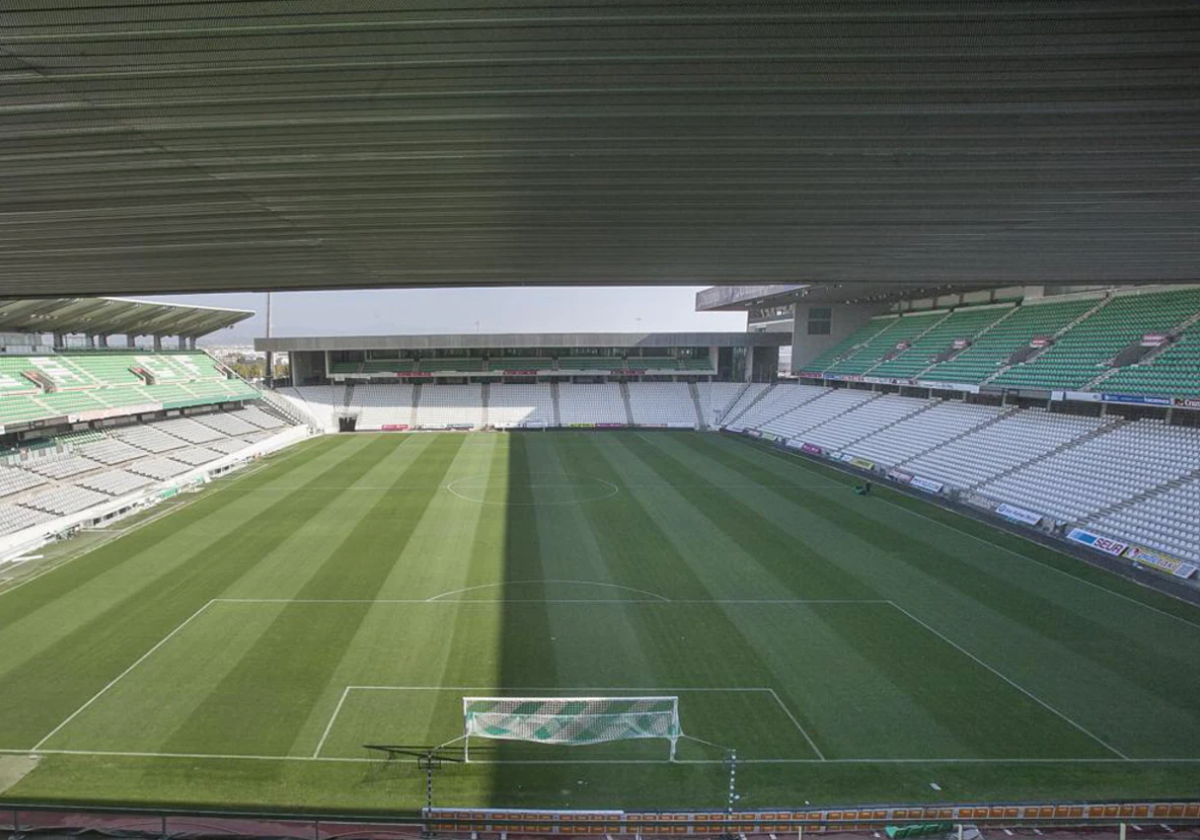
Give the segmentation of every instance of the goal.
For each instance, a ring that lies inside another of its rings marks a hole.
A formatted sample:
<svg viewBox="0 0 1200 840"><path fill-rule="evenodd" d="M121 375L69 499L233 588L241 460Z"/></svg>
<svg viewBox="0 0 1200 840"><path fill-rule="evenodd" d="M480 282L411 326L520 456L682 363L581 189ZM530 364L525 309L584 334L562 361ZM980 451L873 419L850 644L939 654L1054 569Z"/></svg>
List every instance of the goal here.
<svg viewBox="0 0 1200 840"><path fill-rule="evenodd" d="M627 696L621 697L463 697L465 756L468 761L470 737L578 746L630 739L665 739L670 743L669 761L675 759L677 742L683 735L680 725L677 696Z"/></svg>

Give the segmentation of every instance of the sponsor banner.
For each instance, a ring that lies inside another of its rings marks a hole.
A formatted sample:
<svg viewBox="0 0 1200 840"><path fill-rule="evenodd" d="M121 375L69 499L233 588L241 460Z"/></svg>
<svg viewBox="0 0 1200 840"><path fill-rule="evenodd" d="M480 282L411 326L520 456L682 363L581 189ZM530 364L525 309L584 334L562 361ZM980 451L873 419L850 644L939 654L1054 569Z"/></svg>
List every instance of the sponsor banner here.
<svg viewBox="0 0 1200 840"><path fill-rule="evenodd" d="M908 385L912 384L912 380L908 379L863 376L862 381L873 384L900 385Z"/></svg>
<svg viewBox="0 0 1200 840"><path fill-rule="evenodd" d="M908 349L911 347L911 343L907 341L900 341L895 344L895 349L899 351L903 351Z"/></svg>
<svg viewBox="0 0 1200 840"><path fill-rule="evenodd" d="M1107 402L1130 404L1138 404L1164 406L1171 406L1174 402L1170 397L1103 393L1101 396L1102 401Z"/></svg>
<svg viewBox="0 0 1200 840"><path fill-rule="evenodd" d="M934 494L940 493L944 486L943 483L934 481L917 476L914 476L911 481L911 485L918 488Z"/></svg>
<svg viewBox="0 0 1200 840"><path fill-rule="evenodd" d="M1192 576L1197 571L1197 566L1159 552L1135 546L1130 546L1125 553L1125 557L1137 563L1145 565L1162 572L1186 579Z"/></svg>
<svg viewBox="0 0 1200 840"><path fill-rule="evenodd" d="M862 375L854 374L850 375L834 374L824 374L824 378L826 379L838 381L856 381L860 382L865 380Z"/></svg>
<svg viewBox="0 0 1200 840"><path fill-rule="evenodd" d="M1051 345L1053 341L1051 337L1047 336L1034 336L1030 341L1029 346L1033 348L1038 348L1038 349L1047 347Z"/></svg>
<svg viewBox="0 0 1200 840"><path fill-rule="evenodd" d="M470 423L452 423L446 425L446 428L453 430L472 430L474 427L474 425Z"/></svg>
<svg viewBox="0 0 1200 840"><path fill-rule="evenodd" d="M380 428L384 431L405 431L411 427L407 424L383 424Z"/></svg>
<svg viewBox="0 0 1200 840"><path fill-rule="evenodd" d="M958 350L964 349L970 346L971 342L969 338L958 338L953 340L952 345L953 349Z"/></svg>
<svg viewBox="0 0 1200 840"><path fill-rule="evenodd" d="M524 421L518 425L523 428L546 428L548 425L546 421Z"/></svg>
<svg viewBox="0 0 1200 840"><path fill-rule="evenodd" d="M773 433L769 432L761 432L761 438L770 442L775 442L781 439L779 436Z"/></svg>
<svg viewBox="0 0 1200 840"><path fill-rule="evenodd" d="M755 429L747 429L743 431L747 435L753 438L761 438L762 434L759 430Z"/></svg>
<svg viewBox="0 0 1200 840"><path fill-rule="evenodd" d="M1143 334L1141 341L1141 346L1146 347L1159 347L1169 342L1169 338L1168 334L1154 333Z"/></svg>
<svg viewBox="0 0 1200 840"><path fill-rule="evenodd" d="M412 378L431 378L434 374L430 372L405 372L396 374L397 377Z"/></svg>
<svg viewBox="0 0 1200 840"><path fill-rule="evenodd" d="M1062 395L1057 399L1062 399L1074 401L1084 401L1097 402L1102 400L1102 394L1091 392L1069 391L1053 392Z"/></svg>
<svg viewBox="0 0 1200 840"><path fill-rule="evenodd" d="M1175 398L1174 403L1175 407L1178 407L1194 409L1200 409L1200 398Z"/></svg>
<svg viewBox="0 0 1200 840"><path fill-rule="evenodd" d="M805 445L807 445L796 439L789 439L785 445L789 448L798 449L802 450Z"/></svg>
<svg viewBox="0 0 1200 840"><path fill-rule="evenodd" d="M576 423L572 423L566 424L570 428L595 428L597 424L589 423L583 423L580 422Z"/></svg>
<svg viewBox="0 0 1200 840"><path fill-rule="evenodd" d="M572 424L581 426L585 425L599 429L609 429L626 428L626 424L620 423L597 423L595 424Z"/></svg>
<svg viewBox="0 0 1200 840"><path fill-rule="evenodd" d="M844 462L865 470L873 470L875 466L874 462L857 456L851 455L847 453L840 454L840 460Z"/></svg>
<svg viewBox="0 0 1200 840"><path fill-rule="evenodd" d="M958 383L945 382L926 380L918 380L915 384L921 387L943 390L949 390L977 394L980 390L978 384Z"/></svg>
<svg viewBox="0 0 1200 840"><path fill-rule="evenodd" d="M608 375L625 376L639 376L645 374L647 369L635 369L631 368L627 369L617 369L615 368L607 371Z"/></svg>
<svg viewBox="0 0 1200 840"><path fill-rule="evenodd" d="M913 481L914 475L898 469L893 469L887 472L888 477L900 483L907 484Z"/></svg>
<svg viewBox="0 0 1200 840"><path fill-rule="evenodd" d="M1079 528L1073 528L1067 535L1068 539L1114 556L1120 556L1129 547L1127 543L1101 536Z"/></svg>
<svg viewBox="0 0 1200 840"><path fill-rule="evenodd" d="M794 375L799 378L812 379L821 379L823 378L822 374L818 372L802 371L794 373Z"/></svg>
<svg viewBox="0 0 1200 840"><path fill-rule="evenodd" d="M539 373L541 369L507 369L502 372L504 375L515 376L535 376Z"/></svg>
<svg viewBox="0 0 1200 840"><path fill-rule="evenodd" d="M1009 519L1031 525L1037 525L1042 521L1043 517L1041 514L1011 505L1003 503L996 507L996 512Z"/></svg>
<svg viewBox="0 0 1200 840"><path fill-rule="evenodd" d="M803 443L800 447L801 451L806 452L804 453L815 455L823 455L824 451L821 447L810 443Z"/></svg>

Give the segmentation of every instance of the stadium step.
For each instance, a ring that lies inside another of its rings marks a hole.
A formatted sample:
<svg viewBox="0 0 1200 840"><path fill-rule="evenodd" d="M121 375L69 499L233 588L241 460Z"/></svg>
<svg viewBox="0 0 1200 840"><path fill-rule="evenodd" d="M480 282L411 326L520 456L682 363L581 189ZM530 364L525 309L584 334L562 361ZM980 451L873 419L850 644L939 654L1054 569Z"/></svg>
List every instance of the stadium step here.
<svg viewBox="0 0 1200 840"><path fill-rule="evenodd" d="M410 412L409 423L410 428L416 428L417 424L419 405L421 397L422 385L418 383L413 386L412 392Z"/></svg>
<svg viewBox="0 0 1200 840"><path fill-rule="evenodd" d="M346 383L343 398L343 409L350 410L355 384L353 380Z"/></svg>
<svg viewBox="0 0 1200 840"><path fill-rule="evenodd" d="M714 412L714 425L718 427L722 426L726 424L726 414L739 402L751 385L751 383L745 382L731 400L720 409L719 413Z"/></svg>
<svg viewBox="0 0 1200 840"><path fill-rule="evenodd" d="M945 321L953 315L954 310L948 310L945 315L934 322L918 334L913 336L907 340L911 345L917 342L926 335L937 328ZM862 374L866 375L882 365L904 356L909 351L906 349L890 359L882 359L869 367Z"/></svg>
<svg viewBox="0 0 1200 840"><path fill-rule="evenodd" d="M619 387L626 419L626 424L630 426L635 425L629 390L627 382L623 381L619 383Z"/></svg>
<svg viewBox="0 0 1200 840"><path fill-rule="evenodd" d="M489 411L488 411L490 392L490 384L487 382L483 382L481 388L481 427L486 428L490 425L489 420Z"/></svg>
<svg viewBox="0 0 1200 840"><path fill-rule="evenodd" d="M552 381L550 385L552 402L552 406L553 422L555 427L562 427L562 422L560 404L560 391L558 381Z"/></svg>
<svg viewBox="0 0 1200 840"><path fill-rule="evenodd" d="M690 381L688 384L689 391L696 416L696 427L701 430L705 430L708 428L701 405L699 391L695 381Z"/></svg>
<svg viewBox="0 0 1200 840"><path fill-rule="evenodd" d="M776 384L763 389L759 394L739 411L736 415L728 416L722 418L721 425L726 426L731 425L748 412L769 393L779 386ZM737 399L731 404L731 408L737 405ZM746 383L746 389L750 387L752 383ZM745 389L743 389L743 394L745 393Z"/></svg>
<svg viewBox="0 0 1200 840"><path fill-rule="evenodd" d="M1147 500L1176 489L1184 484L1200 477L1200 468L1196 468L1186 474L1170 479L1145 490L1129 498L1096 511L1088 516L1087 523L1095 523L1111 515L1136 506Z"/></svg>
<svg viewBox="0 0 1200 840"><path fill-rule="evenodd" d="M975 490L986 484L992 484L1012 474L1039 462L1044 461L1062 452L1119 428L1125 425L1127 421L1117 419L1079 437L1071 439L1033 459L1013 466L995 475L970 485L966 489Z"/></svg>
<svg viewBox="0 0 1200 840"><path fill-rule="evenodd" d="M1096 305L1090 308L1052 335L1053 342L1025 359L1021 364L1026 365L1034 363L1037 359L1053 347L1055 341L1079 324L1091 317L1105 307L1114 298L1106 296L1097 301ZM1004 365L982 381L980 384L989 384L1009 371L1017 365Z"/></svg>
<svg viewBox="0 0 1200 840"><path fill-rule="evenodd" d="M1093 390L1099 385L1121 372L1130 369L1152 364L1155 359L1174 347L1174 342L1169 342L1152 349L1149 353L1143 356L1133 365L1126 367L1111 367L1084 385L1080 390ZM1167 332L1170 336L1177 337L1200 320L1200 311L1188 317Z"/></svg>
<svg viewBox="0 0 1200 840"><path fill-rule="evenodd" d="M902 467L925 456L933 450L948 446L958 440L1011 417L1019 409L1014 406L1007 409L993 417L969 428L945 440L935 442L922 451L895 465L898 467Z"/></svg>

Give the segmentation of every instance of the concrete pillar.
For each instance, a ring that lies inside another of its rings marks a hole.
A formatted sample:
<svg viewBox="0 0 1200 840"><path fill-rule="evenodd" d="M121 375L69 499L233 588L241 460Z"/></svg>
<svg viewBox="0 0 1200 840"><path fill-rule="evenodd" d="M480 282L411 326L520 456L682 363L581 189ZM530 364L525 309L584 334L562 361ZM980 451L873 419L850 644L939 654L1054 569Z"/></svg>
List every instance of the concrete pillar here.
<svg viewBox="0 0 1200 840"><path fill-rule="evenodd" d="M64 333L60 332L54 332L52 337L54 349L63 349L66 345L66 337Z"/></svg>
<svg viewBox="0 0 1200 840"><path fill-rule="evenodd" d="M135 336L131 334L126 334L126 345L127 349L134 350L136 346Z"/></svg>
<svg viewBox="0 0 1200 840"><path fill-rule="evenodd" d="M96 335L89 333L85 333L85 346L89 349L95 349L96 345Z"/></svg>
<svg viewBox="0 0 1200 840"><path fill-rule="evenodd" d="M196 348L196 337L192 336L188 338L188 349L194 351Z"/></svg>
<svg viewBox="0 0 1200 840"><path fill-rule="evenodd" d="M153 350L156 352L162 352L162 335L153 335Z"/></svg>

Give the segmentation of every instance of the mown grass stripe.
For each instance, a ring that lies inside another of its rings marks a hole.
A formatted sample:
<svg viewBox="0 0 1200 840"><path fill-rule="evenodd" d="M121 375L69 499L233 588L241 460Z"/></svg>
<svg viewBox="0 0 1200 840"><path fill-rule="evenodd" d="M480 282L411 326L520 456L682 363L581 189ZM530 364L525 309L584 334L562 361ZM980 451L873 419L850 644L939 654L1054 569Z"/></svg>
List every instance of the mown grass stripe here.
<svg viewBox="0 0 1200 840"><path fill-rule="evenodd" d="M0 683L0 744L18 747L34 744L154 644L245 572L255 557L262 556L286 536L286 532L262 526L261 521L285 510L316 515L328 499L324 494L305 493L305 485L299 485L292 494L280 498L263 513L229 532L165 575L130 596L115 601L103 614L77 627L40 656L6 673ZM346 458L338 458L330 467L312 478L340 471L370 468L371 458L358 451ZM338 446L357 451L362 445L347 440ZM120 541L105 548L104 552L120 552ZM209 515L219 512L224 505L214 502ZM153 528L168 527L167 521Z"/></svg>
<svg viewBox="0 0 1200 840"><path fill-rule="evenodd" d="M335 621L314 622L311 607L304 604L287 604L257 641L162 746L162 751L286 754L294 744L298 732L327 685L372 605L368 604L344 604ZM424 488L384 492L297 594L297 598L374 599L440 485L458 447L428 445L392 482L396 486L408 480ZM369 447L375 461L383 457L401 442L382 437L373 440Z"/></svg>

